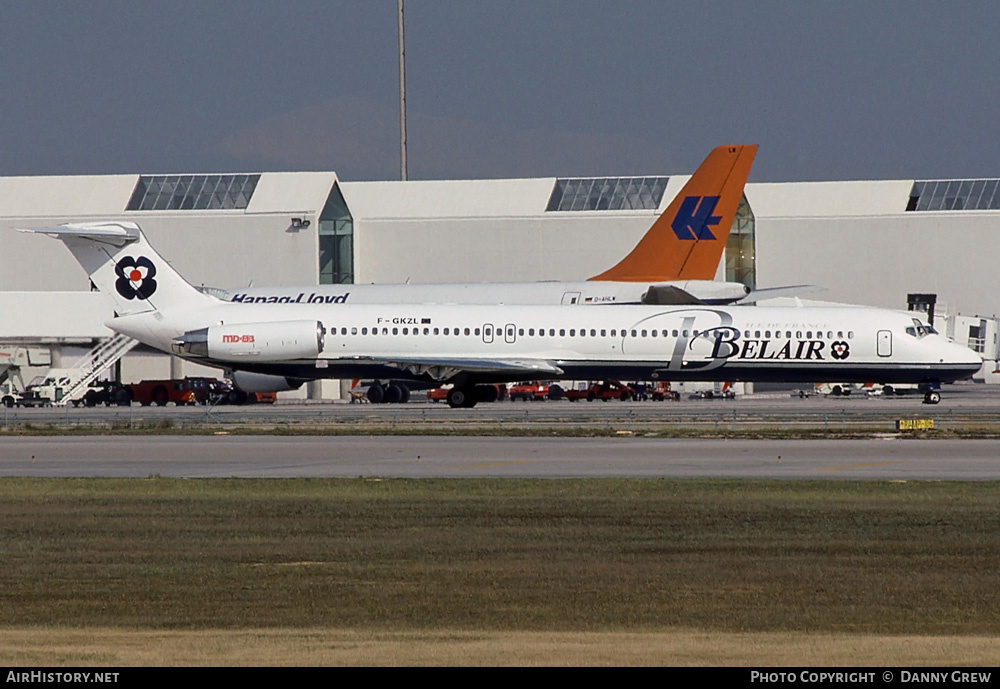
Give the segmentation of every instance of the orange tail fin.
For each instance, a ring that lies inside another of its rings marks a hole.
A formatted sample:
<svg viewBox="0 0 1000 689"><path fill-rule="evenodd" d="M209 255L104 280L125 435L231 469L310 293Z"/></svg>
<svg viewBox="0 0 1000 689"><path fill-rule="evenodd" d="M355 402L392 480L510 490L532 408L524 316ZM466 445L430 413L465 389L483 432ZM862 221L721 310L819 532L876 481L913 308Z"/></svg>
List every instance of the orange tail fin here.
<svg viewBox="0 0 1000 689"><path fill-rule="evenodd" d="M694 279L714 280L757 148L756 144L738 146L722 146L713 150L664 212L651 227L632 251L614 267L589 279L597 281L651 282Z"/></svg>

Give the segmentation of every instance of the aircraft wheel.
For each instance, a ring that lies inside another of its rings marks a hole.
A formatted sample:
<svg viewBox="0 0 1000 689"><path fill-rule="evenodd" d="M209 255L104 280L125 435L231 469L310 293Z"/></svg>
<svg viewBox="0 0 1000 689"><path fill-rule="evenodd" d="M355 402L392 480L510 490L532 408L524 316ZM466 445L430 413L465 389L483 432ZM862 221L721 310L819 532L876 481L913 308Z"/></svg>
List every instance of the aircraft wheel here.
<svg viewBox="0 0 1000 689"><path fill-rule="evenodd" d="M374 404L381 404L384 400L386 391L379 383L373 383L368 389L366 393L369 401Z"/></svg>
<svg viewBox="0 0 1000 689"><path fill-rule="evenodd" d="M926 404L938 404L941 398L940 393L936 391L930 391L925 393L924 402Z"/></svg>
<svg viewBox="0 0 1000 689"><path fill-rule="evenodd" d="M487 403L496 402L498 397L497 387L491 385L485 385L476 387L477 396L480 401Z"/></svg>
<svg viewBox="0 0 1000 689"><path fill-rule="evenodd" d="M448 394L447 401L450 407L455 408L471 408L477 403L474 395L470 394L470 390L462 388L453 388Z"/></svg>
<svg viewBox="0 0 1000 689"><path fill-rule="evenodd" d="M384 396L382 402L390 404L400 403L402 400L402 392L399 386L394 384L391 384L385 388Z"/></svg>
<svg viewBox="0 0 1000 689"><path fill-rule="evenodd" d="M409 388L405 386L400 386L401 392L401 398L400 403L406 403L410 400L411 392Z"/></svg>

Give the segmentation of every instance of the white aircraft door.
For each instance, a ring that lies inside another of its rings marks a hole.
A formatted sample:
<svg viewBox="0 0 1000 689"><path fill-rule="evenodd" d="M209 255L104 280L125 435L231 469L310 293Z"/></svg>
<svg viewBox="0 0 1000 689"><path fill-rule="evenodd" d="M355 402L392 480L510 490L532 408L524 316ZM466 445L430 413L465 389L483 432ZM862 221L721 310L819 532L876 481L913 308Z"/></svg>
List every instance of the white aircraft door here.
<svg viewBox="0 0 1000 689"><path fill-rule="evenodd" d="M504 339L506 343L511 344L515 343L516 337L516 330L514 324L506 324L504 331Z"/></svg>
<svg viewBox="0 0 1000 689"><path fill-rule="evenodd" d="M564 292L561 303L564 305L574 305L579 304L580 300L581 294L580 292Z"/></svg>
<svg viewBox="0 0 1000 689"><path fill-rule="evenodd" d="M892 353L892 335L891 331L885 330L880 330L877 334L877 354L881 357L889 357Z"/></svg>
<svg viewBox="0 0 1000 689"><path fill-rule="evenodd" d="M483 324L483 341L488 344L493 343L494 339L494 326L491 324Z"/></svg>

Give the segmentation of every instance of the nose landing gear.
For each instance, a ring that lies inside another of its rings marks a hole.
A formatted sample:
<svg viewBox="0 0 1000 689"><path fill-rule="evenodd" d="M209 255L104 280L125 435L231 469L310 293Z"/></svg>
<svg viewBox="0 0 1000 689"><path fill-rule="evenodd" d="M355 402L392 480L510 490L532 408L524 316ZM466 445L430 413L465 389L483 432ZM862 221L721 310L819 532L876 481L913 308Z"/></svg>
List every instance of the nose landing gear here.
<svg viewBox="0 0 1000 689"><path fill-rule="evenodd" d="M924 393L923 404L939 404L941 397L939 390L940 385L934 384L928 384L919 386L919 390Z"/></svg>

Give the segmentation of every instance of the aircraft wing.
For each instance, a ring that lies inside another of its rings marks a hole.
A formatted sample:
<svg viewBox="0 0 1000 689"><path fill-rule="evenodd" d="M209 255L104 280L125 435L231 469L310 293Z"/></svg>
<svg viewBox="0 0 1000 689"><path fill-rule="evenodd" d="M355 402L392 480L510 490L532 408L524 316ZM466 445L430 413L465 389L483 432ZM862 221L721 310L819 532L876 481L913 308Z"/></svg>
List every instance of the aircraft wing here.
<svg viewBox="0 0 1000 689"><path fill-rule="evenodd" d="M651 285L647 291L642 295L642 303L648 305L703 305L707 303L699 299L690 293L678 287L670 285Z"/></svg>
<svg viewBox="0 0 1000 689"><path fill-rule="evenodd" d="M763 300L779 298L795 297L804 294L816 292L825 290L825 288L815 285L793 285L779 287L758 289L751 292L745 297L734 303L739 304L754 303Z"/></svg>
<svg viewBox="0 0 1000 689"><path fill-rule="evenodd" d="M563 373L562 369L544 360L532 359L493 359L450 357L395 357L383 359L372 357L370 361L396 367L416 375L428 375L435 380L445 381L460 373L497 374L510 377L514 379L536 377L557 376Z"/></svg>

